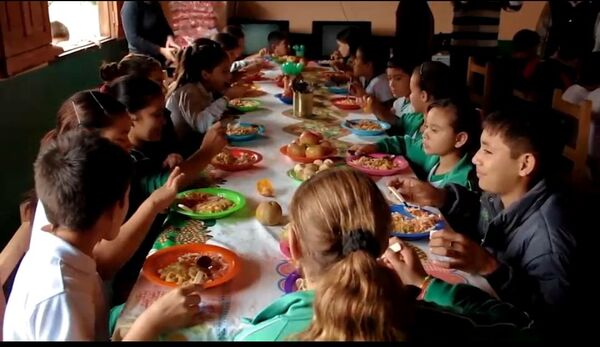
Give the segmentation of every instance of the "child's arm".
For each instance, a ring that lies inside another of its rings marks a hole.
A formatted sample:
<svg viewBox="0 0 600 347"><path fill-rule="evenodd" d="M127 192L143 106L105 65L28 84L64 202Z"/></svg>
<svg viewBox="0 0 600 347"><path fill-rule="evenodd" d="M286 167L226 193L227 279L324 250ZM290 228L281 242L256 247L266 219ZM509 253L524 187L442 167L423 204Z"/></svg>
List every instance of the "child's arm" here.
<svg viewBox="0 0 600 347"><path fill-rule="evenodd" d="M394 111L393 108L387 106L387 105L380 102L375 98L371 96L367 96L366 98L361 98L360 100L361 106L370 105L372 113L380 120L388 123L391 125L395 125L399 120Z"/></svg>
<svg viewBox="0 0 600 347"><path fill-rule="evenodd" d="M400 155L404 155L407 150L406 144L404 136L393 136L381 140L373 144L363 145L354 145L349 148L350 151L354 151L358 155L364 155L378 152L383 153L395 154Z"/></svg>
<svg viewBox="0 0 600 347"><path fill-rule="evenodd" d="M20 226L0 254L0 284L4 284L11 274L17 264L29 248L29 244L31 236L31 226L30 221L25 221Z"/></svg>
<svg viewBox="0 0 600 347"><path fill-rule="evenodd" d="M123 341L147 341L156 339L162 333L185 327L196 325L201 322L202 318L198 305L201 303L200 291L202 290L202 285L196 284L190 284L172 290L161 297L143 312L136 320L123 338Z"/></svg>
<svg viewBox="0 0 600 347"><path fill-rule="evenodd" d="M192 128L201 133L205 133L210 126L221 118L228 105L228 99L233 99L243 97L247 90L245 86L231 86L225 93L224 97L211 101L209 96L194 92L188 92L182 91L170 97L175 97L174 106L178 108L182 117L188 124Z"/></svg>
<svg viewBox="0 0 600 347"><path fill-rule="evenodd" d="M94 254L97 264L98 272L103 279L110 279L132 256L141 244L157 215L169 207L174 200L184 176L181 172L179 168L175 168L171 173L166 183L160 188L154 191L140 206L127 222L121 226L119 234L116 239L109 241L103 240L94 247Z"/></svg>
<svg viewBox="0 0 600 347"><path fill-rule="evenodd" d="M376 143L377 151L380 152L393 154L404 155L407 150L405 138L404 136L392 136L394 137L389 137L381 140Z"/></svg>
<svg viewBox="0 0 600 347"><path fill-rule="evenodd" d="M416 134L420 132L420 129L423 124L424 120L423 114L418 112L414 112L412 113L408 113L404 114L400 120L400 125L402 129L404 135L414 136Z"/></svg>

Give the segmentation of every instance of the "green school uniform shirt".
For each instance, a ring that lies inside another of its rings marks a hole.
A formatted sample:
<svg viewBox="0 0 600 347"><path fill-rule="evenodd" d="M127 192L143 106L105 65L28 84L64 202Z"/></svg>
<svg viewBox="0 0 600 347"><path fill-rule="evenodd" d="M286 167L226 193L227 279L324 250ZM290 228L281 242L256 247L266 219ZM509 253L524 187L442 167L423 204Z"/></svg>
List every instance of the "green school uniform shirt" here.
<svg viewBox="0 0 600 347"><path fill-rule="evenodd" d="M415 138L421 138L422 136L420 129L424 121L423 113L417 112L410 113L406 113L398 120L398 124L400 128L401 133L410 137Z"/></svg>
<svg viewBox="0 0 600 347"><path fill-rule="evenodd" d="M470 161L467 155L464 155L451 170L443 174L435 174L440 160L439 156L435 155L427 155L423 149L423 141L422 137L416 138L406 135L386 138L376 143L378 151L393 154L404 155L411 164L411 166L418 176L426 177L431 184L439 188L443 187L450 183L455 183L463 186L471 190L477 189L477 182L474 175L473 165Z"/></svg>
<svg viewBox="0 0 600 347"><path fill-rule="evenodd" d="M476 287L463 284L453 285L434 278L429 285L423 300L417 302L415 331L411 331L414 341L446 341L450 339L480 341L501 339L510 341L535 338L533 333L533 322L528 315L510 304L498 301ZM306 330L310 324L313 316L314 291L309 290L286 294L261 311L254 319L247 321L251 325L234 336L234 341L294 341L294 335Z"/></svg>

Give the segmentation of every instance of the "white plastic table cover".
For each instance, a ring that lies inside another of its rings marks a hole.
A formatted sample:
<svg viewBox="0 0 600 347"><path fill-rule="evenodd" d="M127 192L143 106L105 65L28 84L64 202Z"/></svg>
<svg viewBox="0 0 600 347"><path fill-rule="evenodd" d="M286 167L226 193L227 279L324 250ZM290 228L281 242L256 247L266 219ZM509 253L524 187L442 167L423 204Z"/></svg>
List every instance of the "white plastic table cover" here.
<svg viewBox="0 0 600 347"><path fill-rule="evenodd" d="M280 204L286 217L291 199L299 184L287 176L286 172L296 165L293 161L280 153L279 148L295 139L297 135L284 131L284 128L304 121L283 114L291 114L292 106L284 104L273 95L283 92L273 81L256 83L268 94L253 99L261 100L262 109L241 115L241 121L262 124L266 129L264 137L247 142L233 143L230 147L245 147L262 154L263 160L250 170L235 172L225 172L218 170L212 173L226 180L222 187L239 192L247 198L247 207L229 217L217 221L216 225L208 227L211 238L207 243L226 247L238 254L242 260L242 269L234 279L223 285L205 290L202 294L201 311L207 316L203 323L193 327L179 330L161 336L161 340L229 340L244 327L244 318L251 318L276 299L285 294L283 288L284 278L294 270L293 266L279 250L279 236L283 226L268 227L261 225L253 215L259 202L274 199ZM153 284L140 274L115 328L112 340L119 340L145 308L171 288ZM495 294L483 277L474 277L457 270L443 270L425 262L427 272L450 282L471 283L494 295ZM269 178L275 189L275 198L267 198L258 194L255 183L262 178ZM359 137L351 134L337 138L347 144L372 143L383 137ZM386 197L392 201L393 197L386 188L386 182L398 176L404 175L415 176L410 167L400 175L380 178L374 177ZM359 118L375 119L374 115L360 111L348 112L332 111L346 119ZM410 242L429 254L426 240ZM281 73L279 68L263 71L266 77L274 77ZM335 110L335 106L325 103L325 108ZM339 121L337 126L329 127L334 133L339 126ZM309 122L309 129L319 122Z"/></svg>

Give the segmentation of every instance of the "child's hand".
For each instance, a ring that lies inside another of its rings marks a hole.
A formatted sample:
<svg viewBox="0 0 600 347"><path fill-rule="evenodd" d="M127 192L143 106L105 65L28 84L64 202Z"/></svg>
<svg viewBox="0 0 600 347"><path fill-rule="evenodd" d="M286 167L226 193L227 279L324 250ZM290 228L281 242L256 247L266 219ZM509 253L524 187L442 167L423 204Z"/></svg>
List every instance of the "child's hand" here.
<svg viewBox="0 0 600 347"><path fill-rule="evenodd" d="M153 201L157 211L163 211L167 209L173 202L180 188L181 182L185 174L181 172L180 167L175 167L173 171L170 174L167 180L164 185L159 188L152 193L150 197Z"/></svg>
<svg viewBox="0 0 600 347"><path fill-rule="evenodd" d="M389 246L396 244L400 245L400 251L394 252L390 247L386 250L383 256L384 264L396 272L405 286L406 285L412 285L417 287L421 286L427 275L414 249L408 246L396 237L389 238Z"/></svg>
<svg viewBox="0 0 600 347"><path fill-rule="evenodd" d="M349 92L350 94L358 97L362 97L366 95L366 91L365 90L359 81L355 81L350 84Z"/></svg>
<svg viewBox="0 0 600 347"><path fill-rule="evenodd" d="M260 57L264 57L264 56L268 55L268 51L267 48L263 48L261 49L260 49L258 53Z"/></svg>
<svg viewBox="0 0 600 347"><path fill-rule="evenodd" d="M259 63L254 62L242 69L242 72L246 75L250 75L254 74L259 73L262 68L261 64Z"/></svg>
<svg viewBox="0 0 600 347"><path fill-rule="evenodd" d="M172 153L167 156L167 157L163 162L162 166L165 168L172 169L183 162L183 158L180 154L176 153Z"/></svg>
<svg viewBox="0 0 600 347"><path fill-rule="evenodd" d="M377 151L377 146L374 144L368 144L366 145L354 145L350 147L348 151L352 153L353 151L355 155L364 155L374 153Z"/></svg>
<svg viewBox="0 0 600 347"><path fill-rule="evenodd" d="M202 290L202 285L198 284L189 284L169 291L152 304L143 314L150 325L155 328L157 333L167 332L177 329L196 325L201 322L201 314L199 310L199 305L201 301L200 291Z"/></svg>
<svg viewBox="0 0 600 347"><path fill-rule="evenodd" d="M241 85L236 85L231 87L226 91L225 91L224 95L231 100L231 99L235 99L243 97L248 91L248 87Z"/></svg>
<svg viewBox="0 0 600 347"><path fill-rule="evenodd" d="M226 132L226 129L220 121L214 123L208 130L205 135L200 148L202 150L211 158L217 155L228 143L225 132Z"/></svg>
<svg viewBox="0 0 600 347"><path fill-rule="evenodd" d="M334 61L338 61L343 59L342 55L341 54L338 50L336 50L331 54L330 59L330 60Z"/></svg>

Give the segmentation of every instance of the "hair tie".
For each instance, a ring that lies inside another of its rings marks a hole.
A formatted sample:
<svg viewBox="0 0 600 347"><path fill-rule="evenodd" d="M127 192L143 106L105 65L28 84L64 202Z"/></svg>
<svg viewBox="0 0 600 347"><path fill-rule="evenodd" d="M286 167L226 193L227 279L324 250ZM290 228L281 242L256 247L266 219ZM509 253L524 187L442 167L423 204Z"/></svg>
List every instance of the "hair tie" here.
<svg viewBox="0 0 600 347"><path fill-rule="evenodd" d="M366 251L374 257L378 257L380 253L380 247L372 232L363 230L362 228L357 230L353 230L348 233L343 234L342 241L342 254L345 256L355 251L361 250Z"/></svg>

